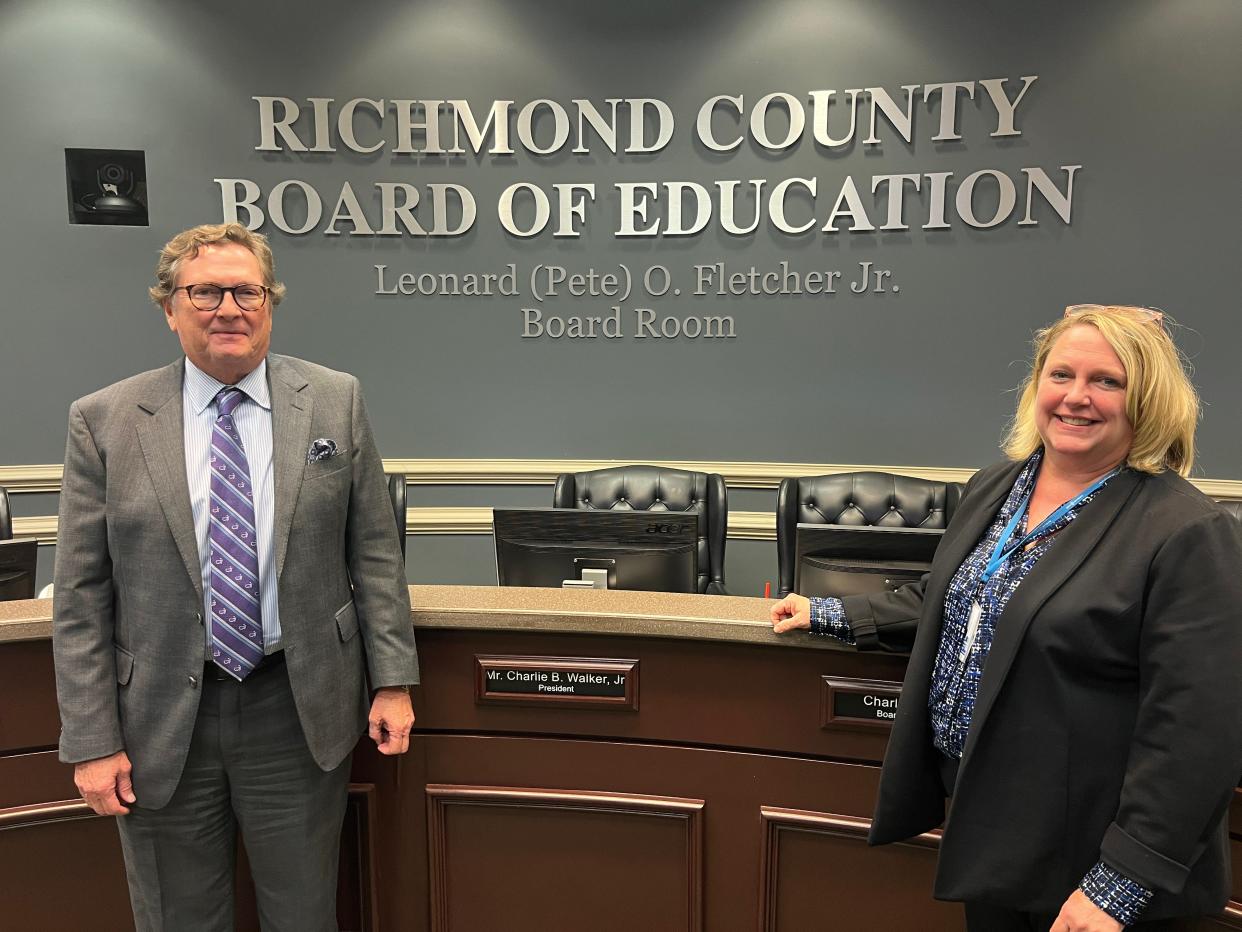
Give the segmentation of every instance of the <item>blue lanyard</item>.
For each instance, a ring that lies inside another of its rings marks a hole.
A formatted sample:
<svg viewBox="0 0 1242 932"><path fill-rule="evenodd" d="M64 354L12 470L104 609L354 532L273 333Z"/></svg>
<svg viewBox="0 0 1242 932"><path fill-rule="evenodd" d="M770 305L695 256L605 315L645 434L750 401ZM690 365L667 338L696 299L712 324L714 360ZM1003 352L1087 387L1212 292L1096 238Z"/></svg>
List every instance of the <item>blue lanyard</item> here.
<svg viewBox="0 0 1242 932"><path fill-rule="evenodd" d="M1085 499L1097 491L1121 470L1119 466L1100 478L1073 498L1063 504L1050 514L1035 528L1029 531L1019 540L1008 547L1004 547L1027 510L1034 485L1027 492L997 541L990 558L980 578L980 586L986 585L988 581L1013 553L1040 537Z"/></svg>

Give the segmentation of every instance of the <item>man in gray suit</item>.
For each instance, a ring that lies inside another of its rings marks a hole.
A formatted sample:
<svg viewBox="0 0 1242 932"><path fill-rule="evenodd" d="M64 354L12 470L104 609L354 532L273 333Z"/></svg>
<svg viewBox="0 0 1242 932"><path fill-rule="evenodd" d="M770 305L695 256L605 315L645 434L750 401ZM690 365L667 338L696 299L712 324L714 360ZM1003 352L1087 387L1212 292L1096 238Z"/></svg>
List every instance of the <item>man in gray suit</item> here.
<svg viewBox="0 0 1242 932"><path fill-rule="evenodd" d="M351 750L365 728L385 755L406 752L414 717L407 689L419 676L402 561L382 469L356 378L300 360L268 354L273 310L283 296L267 240L237 224L196 227L173 238L162 250L152 296L180 341L185 358L115 384L72 404L60 506L53 636L62 731L60 759L74 764L76 785L96 813L118 817L136 924L142 930L231 929L237 827L243 832L264 930L335 930L335 877Z"/></svg>

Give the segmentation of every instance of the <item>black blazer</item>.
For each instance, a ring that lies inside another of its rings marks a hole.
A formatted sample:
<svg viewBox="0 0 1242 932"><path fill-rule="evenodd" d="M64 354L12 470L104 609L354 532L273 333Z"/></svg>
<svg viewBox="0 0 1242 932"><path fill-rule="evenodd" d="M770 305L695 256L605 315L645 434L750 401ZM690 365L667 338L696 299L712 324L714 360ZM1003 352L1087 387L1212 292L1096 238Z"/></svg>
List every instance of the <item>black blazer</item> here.
<svg viewBox="0 0 1242 932"><path fill-rule="evenodd" d="M1104 487L1030 572L1001 614L982 678L941 846L935 891L937 898L985 902L1038 912L1055 912L1098 858L1156 891L1143 919L1219 912L1230 889L1227 808L1242 770L1242 545L1238 522L1172 472L1154 476L1125 470ZM870 840L875 845L911 837L945 822L945 799L926 704L947 585L1009 493L1022 464L1006 463L984 469L972 479L923 582L893 594L846 598L845 612L862 646L913 648L883 769Z"/></svg>

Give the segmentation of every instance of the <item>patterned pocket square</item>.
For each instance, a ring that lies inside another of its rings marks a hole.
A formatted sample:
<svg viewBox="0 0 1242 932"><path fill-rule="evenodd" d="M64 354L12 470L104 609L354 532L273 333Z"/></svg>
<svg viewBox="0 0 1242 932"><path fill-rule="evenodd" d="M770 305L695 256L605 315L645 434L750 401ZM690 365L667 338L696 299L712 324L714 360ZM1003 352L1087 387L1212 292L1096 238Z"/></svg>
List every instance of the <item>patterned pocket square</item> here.
<svg viewBox="0 0 1242 932"><path fill-rule="evenodd" d="M326 460L339 454L339 450L335 441L325 438L320 438L312 441L308 450L306 461L309 464Z"/></svg>

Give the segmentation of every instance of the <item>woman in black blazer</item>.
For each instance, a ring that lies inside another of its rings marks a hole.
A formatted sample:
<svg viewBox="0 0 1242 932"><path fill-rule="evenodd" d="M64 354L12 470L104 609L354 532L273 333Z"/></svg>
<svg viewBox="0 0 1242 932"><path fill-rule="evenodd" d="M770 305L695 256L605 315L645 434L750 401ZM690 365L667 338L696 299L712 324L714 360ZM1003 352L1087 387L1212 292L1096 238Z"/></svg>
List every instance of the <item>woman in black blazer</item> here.
<svg viewBox="0 0 1242 932"><path fill-rule="evenodd" d="M1010 459L973 476L923 581L892 594L809 600L794 593L772 607L774 631L806 628L860 645L912 651L884 766L870 841L881 845L944 825L935 890L937 898L964 901L971 931L1086 932L1168 928L1168 918L1219 912L1231 888L1226 811L1242 769L1242 535L1239 523L1186 481L1193 459L1198 400L1158 313L1139 308L1079 306L1037 336L1033 364L1004 448Z"/></svg>

